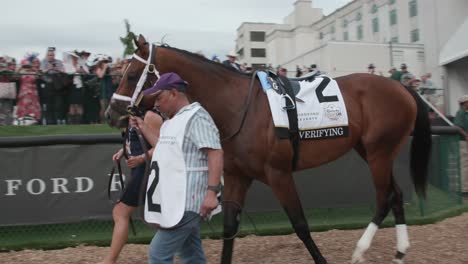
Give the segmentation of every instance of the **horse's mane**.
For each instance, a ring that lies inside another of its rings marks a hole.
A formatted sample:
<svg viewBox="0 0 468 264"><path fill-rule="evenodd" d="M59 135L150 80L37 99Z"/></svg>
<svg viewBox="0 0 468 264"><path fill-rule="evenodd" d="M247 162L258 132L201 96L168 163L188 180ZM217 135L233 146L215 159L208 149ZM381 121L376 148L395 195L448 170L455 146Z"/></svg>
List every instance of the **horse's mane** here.
<svg viewBox="0 0 468 264"><path fill-rule="evenodd" d="M184 50L172 47L166 44L162 44L164 45L158 46L160 47L169 49L177 52L187 56L202 63L206 66L211 68L216 71L220 71L218 70L223 69L230 71L230 72L239 76L249 76L247 75L239 72L232 68L226 66L226 65L208 59L201 55Z"/></svg>

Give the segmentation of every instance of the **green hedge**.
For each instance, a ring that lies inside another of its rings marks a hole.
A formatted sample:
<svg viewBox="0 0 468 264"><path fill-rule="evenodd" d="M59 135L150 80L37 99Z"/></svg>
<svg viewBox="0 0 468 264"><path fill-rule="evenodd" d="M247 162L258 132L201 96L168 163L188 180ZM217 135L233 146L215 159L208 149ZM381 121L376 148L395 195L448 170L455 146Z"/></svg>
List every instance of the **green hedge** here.
<svg viewBox="0 0 468 264"><path fill-rule="evenodd" d="M40 125L26 126L0 126L0 137L25 136L57 135L82 134L109 134L120 133L120 130L111 127L106 124L98 124L94 125L52 125L44 126Z"/></svg>

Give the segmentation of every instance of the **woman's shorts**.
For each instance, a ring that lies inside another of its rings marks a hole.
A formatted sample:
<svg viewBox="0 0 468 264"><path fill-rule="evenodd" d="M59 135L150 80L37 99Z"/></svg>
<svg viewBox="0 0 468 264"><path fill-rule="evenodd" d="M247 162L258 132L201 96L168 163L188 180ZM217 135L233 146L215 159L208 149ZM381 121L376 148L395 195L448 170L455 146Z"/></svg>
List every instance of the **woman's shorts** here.
<svg viewBox="0 0 468 264"><path fill-rule="evenodd" d="M137 167L132 169L131 171L132 177L127 181L122 195L120 201L121 202L129 206L136 207L139 205L139 195L141 190L141 186L143 181L145 168L145 164L142 164Z"/></svg>

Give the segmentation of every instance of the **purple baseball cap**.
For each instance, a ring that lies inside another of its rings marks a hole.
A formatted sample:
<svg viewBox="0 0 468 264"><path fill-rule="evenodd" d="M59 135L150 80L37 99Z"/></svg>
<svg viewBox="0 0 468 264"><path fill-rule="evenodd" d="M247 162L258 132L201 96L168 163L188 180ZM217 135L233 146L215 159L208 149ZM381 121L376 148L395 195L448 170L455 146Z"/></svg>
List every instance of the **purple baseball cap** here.
<svg viewBox="0 0 468 264"><path fill-rule="evenodd" d="M166 90L176 89L179 91L185 91L187 87L188 83L182 79L179 75L173 72L169 73L162 74L153 87L144 91L144 95L152 95L159 91Z"/></svg>

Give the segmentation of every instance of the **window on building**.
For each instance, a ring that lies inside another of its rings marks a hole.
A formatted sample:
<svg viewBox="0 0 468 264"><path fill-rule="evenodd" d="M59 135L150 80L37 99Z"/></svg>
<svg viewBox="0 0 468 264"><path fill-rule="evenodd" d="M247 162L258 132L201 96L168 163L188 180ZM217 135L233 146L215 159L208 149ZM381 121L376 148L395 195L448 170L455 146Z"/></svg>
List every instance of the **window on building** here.
<svg viewBox="0 0 468 264"><path fill-rule="evenodd" d="M417 7L417 1L415 0L413 0L409 2L409 13L410 17L414 17L417 16L418 12Z"/></svg>
<svg viewBox="0 0 468 264"><path fill-rule="evenodd" d="M417 58L418 62L425 62L425 55L424 51L418 51L417 54Z"/></svg>
<svg viewBox="0 0 468 264"><path fill-rule="evenodd" d="M363 38L363 27L364 26L360 25L357 27L357 38L358 40L362 40Z"/></svg>
<svg viewBox="0 0 468 264"><path fill-rule="evenodd" d="M394 10L391 10L390 13L390 25L396 25L397 23L397 12L394 8Z"/></svg>
<svg viewBox="0 0 468 264"><path fill-rule="evenodd" d="M336 26L332 25L330 31L333 35L335 32L335 27Z"/></svg>
<svg viewBox="0 0 468 264"><path fill-rule="evenodd" d="M389 0L388 3L390 5L391 5L395 4L396 0Z"/></svg>
<svg viewBox="0 0 468 264"><path fill-rule="evenodd" d="M379 32L379 22L378 18L374 18L373 20L372 18L372 25L373 33L375 33Z"/></svg>
<svg viewBox="0 0 468 264"><path fill-rule="evenodd" d="M392 52L392 56L394 61L394 65L396 65L400 63L404 62L404 55L403 51L399 50L393 50Z"/></svg>
<svg viewBox="0 0 468 264"><path fill-rule="evenodd" d="M411 42L415 42L419 41L419 30L417 29L413 30L411 32Z"/></svg>
<svg viewBox="0 0 468 264"><path fill-rule="evenodd" d="M348 20L347 19L343 19L343 27L347 27L348 23Z"/></svg>
<svg viewBox="0 0 468 264"><path fill-rule="evenodd" d="M252 48L251 51L251 57L266 57L266 49L262 48Z"/></svg>
<svg viewBox="0 0 468 264"><path fill-rule="evenodd" d="M399 41L398 37L392 37L391 40L392 43L398 43Z"/></svg>
<svg viewBox="0 0 468 264"><path fill-rule="evenodd" d="M374 14L378 12L378 6L375 4L374 4L371 9L371 13Z"/></svg>
<svg viewBox="0 0 468 264"><path fill-rule="evenodd" d="M349 35L348 32L344 32L343 35L343 40L347 41L349 39Z"/></svg>
<svg viewBox="0 0 468 264"><path fill-rule="evenodd" d="M250 34L250 41L255 42L264 42L265 40L265 32L261 31L251 31Z"/></svg>
<svg viewBox="0 0 468 264"><path fill-rule="evenodd" d="M359 21L362 19L362 15L361 12L358 12L356 15L356 20Z"/></svg>
<svg viewBox="0 0 468 264"><path fill-rule="evenodd" d="M319 39L323 39L324 38L324 34L325 33L321 32L319 34Z"/></svg>
<svg viewBox="0 0 468 264"><path fill-rule="evenodd" d="M243 58L244 56L244 48L242 48L238 50L237 53L239 56L239 58Z"/></svg>

